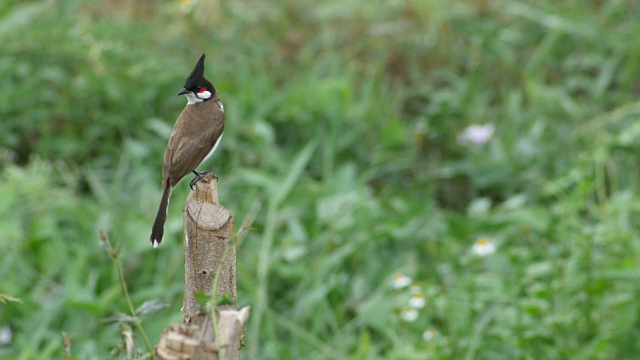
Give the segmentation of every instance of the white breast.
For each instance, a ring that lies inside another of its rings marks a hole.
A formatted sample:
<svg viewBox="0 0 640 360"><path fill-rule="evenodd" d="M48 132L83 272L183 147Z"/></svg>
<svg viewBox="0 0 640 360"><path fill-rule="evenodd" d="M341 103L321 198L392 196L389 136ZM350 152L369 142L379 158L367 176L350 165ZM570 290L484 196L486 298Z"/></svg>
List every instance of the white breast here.
<svg viewBox="0 0 640 360"><path fill-rule="evenodd" d="M201 164L205 162L215 151L217 148L219 144L223 134L221 134L214 145L212 149L202 161Z"/></svg>

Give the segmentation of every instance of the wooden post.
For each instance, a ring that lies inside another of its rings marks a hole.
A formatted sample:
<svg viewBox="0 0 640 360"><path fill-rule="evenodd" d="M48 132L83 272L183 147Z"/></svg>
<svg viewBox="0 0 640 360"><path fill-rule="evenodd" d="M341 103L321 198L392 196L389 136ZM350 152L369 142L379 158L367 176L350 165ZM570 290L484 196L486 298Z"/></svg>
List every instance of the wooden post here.
<svg viewBox="0 0 640 360"><path fill-rule="evenodd" d="M185 264L185 293L182 310L185 324L198 324L203 320L203 315L200 311L200 306L194 295L195 291L211 294L217 270L221 266L216 296L226 293L231 295L235 304L237 300L236 287L236 263L235 246L231 241L231 234L233 230L233 219L228 210L218 203L217 181L210 174L196 184L195 191L191 192L183 209ZM222 309L236 309L235 305L226 305Z"/></svg>
<svg viewBox="0 0 640 360"><path fill-rule="evenodd" d="M173 325L164 331L160 342L156 348L156 356L160 359L170 360L185 359L223 359L227 360L238 359L242 333L249 314L248 307L236 312L237 295L236 290L236 264L235 247L231 239L233 228L233 219L229 211L219 204L217 189L217 181L210 173L195 185L195 189L188 197L183 210L185 262L185 291L182 309L184 320L180 325ZM195 296L196 291L211 295L217 273L219 272L216 290L216 297L226 293L231 295L235 304L220 306L215 309L217 329L214 329L214 323L209 311L202 311L201 306ZM216 334L219 338L216 342Z"/></svg>

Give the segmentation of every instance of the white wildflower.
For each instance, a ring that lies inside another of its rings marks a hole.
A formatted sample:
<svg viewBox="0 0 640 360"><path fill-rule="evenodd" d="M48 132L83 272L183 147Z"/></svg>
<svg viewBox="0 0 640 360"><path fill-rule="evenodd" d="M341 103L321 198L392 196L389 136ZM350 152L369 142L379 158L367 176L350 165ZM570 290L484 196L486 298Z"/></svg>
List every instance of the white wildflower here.
<svg viewBox="0 0 640 360"><path fill-rule="evenodd" d="M0 328L0 346L10 344L12 341L13 336L11 328L7 325Z"/></svg>
<svg viewBox="0 0 640 360"><path fill-rule="evenodd" d="M466 128L458 138L459 142L463 144L469 144L482 145L488 142L492 137L496 128L491 124L487 124L485 125L472 125Z"/></svg>
<svg viewBox="0 0 640 360"><path fill-rule="evenodd" d="M419 293L412 295L409 301L409 306L416 309L419 309L424 307L426 302L424 295L423 295Z"/></svg>
<svg viewBox="0 0 640 360"><path fill-rule="evenodd" d="M416 320L418 316L418 313L416 309L412 308L407 308L401 311L400 317L405 321L408 322L412 322Z"/></svg>
<svg viewBox="0 0 640 360"><path fill-rule="evenodd" d="M437 330L435 328L431 327L425 331L422 336L425 341L429 341L434 339L438 334Z"/></svg>
<svg viewBox="0 0 640 360"><path fill-rule="evenodd" d="M472 247L472 252L473 254L481 257L493 254L496 250L496 245L492 242L486 238L482 237L477 240Z"/></svg>
<svg viewBox="0 0 640 360"><path fill-rule="evenodd" d="M412 284L412 279L409 277L399 272L394 275L392 282L392 286L397 289L399 289L404 288Z"/></svg>

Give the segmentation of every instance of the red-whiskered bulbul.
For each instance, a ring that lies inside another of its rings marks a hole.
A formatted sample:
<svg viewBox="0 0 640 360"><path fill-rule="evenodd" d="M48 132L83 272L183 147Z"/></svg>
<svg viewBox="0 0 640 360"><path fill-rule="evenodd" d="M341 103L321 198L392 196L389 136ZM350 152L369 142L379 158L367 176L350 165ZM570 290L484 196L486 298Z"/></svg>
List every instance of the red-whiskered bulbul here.
<svg viewBox="0 0 640 360"><path fill-rule="evenodd" d="M187 95L188 103L178 118L171 133L165 153L163 165L163 180L162 185L164 189L159 208L152 229L150 240L153 247L157 247L162 240L171 189L176 186L183 177L192 172L197 176L190 182L191 189L207 172L197 172L196 167L206 160L216 149L222 137L224 126L224 110L215 87L204 76L204 65L205 55L203 54L185 82L184 86L177 95Z"/></svg>

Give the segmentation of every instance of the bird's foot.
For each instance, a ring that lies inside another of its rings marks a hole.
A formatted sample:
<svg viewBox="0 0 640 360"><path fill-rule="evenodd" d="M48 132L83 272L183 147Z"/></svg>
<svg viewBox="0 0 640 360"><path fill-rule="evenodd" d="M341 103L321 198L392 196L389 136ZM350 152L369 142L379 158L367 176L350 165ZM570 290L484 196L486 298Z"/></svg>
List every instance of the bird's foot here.
<svg viewBox="0 0 640 360"><path fill-rule="evenodd" d="M199 172L194 170L193 172L195 175L195 176L190 182L190 187L192 191L193 189L193 187L206 176L206 175L210 173L207 171ZM218 180L218 177L214 174L212 174L216 181Z"/></svg>
<svg viewBox="0 0 640 360"><path fill-rule="evenodd" d="M192 191L197 182L201 181L208 173L207 171L199 172L194 170L193 172L195 175L195 176L190 182L190 187Z"/></svg>

